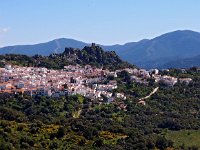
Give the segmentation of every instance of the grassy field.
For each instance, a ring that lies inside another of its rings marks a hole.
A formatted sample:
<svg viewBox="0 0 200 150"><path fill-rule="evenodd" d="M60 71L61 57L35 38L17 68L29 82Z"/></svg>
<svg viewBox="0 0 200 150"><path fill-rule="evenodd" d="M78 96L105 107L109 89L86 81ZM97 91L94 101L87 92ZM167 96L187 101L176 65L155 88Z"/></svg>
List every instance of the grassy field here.
<svg viewBox="0 0 200 150"><path fill-rule="evenodd" d="M196 147L200 148L200 130L182 130L180 131L167 131L165 135L166 138L173 141L174 142L174 146L177 147L183 145L186 147L198 146Z"/></svg>

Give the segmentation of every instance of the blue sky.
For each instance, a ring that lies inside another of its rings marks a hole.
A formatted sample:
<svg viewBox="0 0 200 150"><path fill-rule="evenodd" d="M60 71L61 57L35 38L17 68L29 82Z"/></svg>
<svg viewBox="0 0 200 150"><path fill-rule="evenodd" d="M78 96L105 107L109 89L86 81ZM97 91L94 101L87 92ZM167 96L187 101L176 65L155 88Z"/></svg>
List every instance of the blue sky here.
<svg viewBox="0 0 200 150"><path fill-rule="evenodd" d="M19 44L30 44L44 42L57 38L71 38L87 42L94 42L102 44L114 44L118 43L121 44L132 41L137 41L146 38L151 38L170 31L188 29L200 32L200 0L0 0L0 46L14 45Z"/></svg>

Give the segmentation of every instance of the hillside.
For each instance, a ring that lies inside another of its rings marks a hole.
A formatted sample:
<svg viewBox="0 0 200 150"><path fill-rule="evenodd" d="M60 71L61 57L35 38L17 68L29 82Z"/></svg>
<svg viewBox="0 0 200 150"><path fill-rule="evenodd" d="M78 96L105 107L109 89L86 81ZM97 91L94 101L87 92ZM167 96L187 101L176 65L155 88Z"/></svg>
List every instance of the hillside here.
<svg viewBox="0 0 200 150"><path fill-rule="evenodd" d="M113 93L123 92L127 97L126 101L119 98L111 103L96 103L97 101L86 98L80 95L76 95L64 96L60 98L46 97L31 97L27 95L22 96L21 94L15 96L11 94L5 93L0 94L0 149L82 149L109 150L139 149L143 150L152 149L157 149L161 150L168 149L184 149L197 150L200 146L199 142L200 132L200 118L199 114L200 102L200 72L191 69L184 73L174 70L170 70L167 74L175 75L175 77L190 77L194 81L188 85L187 84L177 83L174 87L159 86L159 90L146 100L146 104L142 105L138 103L139 99L151 93L158 85L153 82L149 85L139 84L130 80L130 74L123 71L118 73L118 77L113 78L117 81L117 88ZM121 104L125 106L125 110L117 106ZM108 82L113 82L113 79L107 78ZM78 117L74 115L78 112Z"/></svg>

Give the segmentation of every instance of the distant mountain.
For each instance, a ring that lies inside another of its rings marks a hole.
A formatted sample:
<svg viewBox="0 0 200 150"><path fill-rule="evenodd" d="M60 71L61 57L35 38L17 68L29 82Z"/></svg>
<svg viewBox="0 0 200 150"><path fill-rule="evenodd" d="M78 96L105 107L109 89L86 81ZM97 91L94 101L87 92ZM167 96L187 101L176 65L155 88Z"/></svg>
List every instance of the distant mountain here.
<svg viewBox="0 0 200 150"><path fill-rule="evenodd" d="M182 60L200 55L200 33L188 30L177 30L179 31L170 32L149 40L145 39L138 42L133 42L127 43L123 45L109 45L111 46L100 45L102 48L108 51L115 51L122 59L138 66L146 69L155 68L170 67L174 64L167 65L177 60ZM61 38L63 39L58 39L45 43L33 45L10 46L8 47L0 48L0 54L23 54L31 56L37 54L45 56L51 55L49 54L53 53L60 53L64 51L65 47L79 48L83 48L84 46L88 46L88 44L83 42L71 39L67 39ZM187 64L190 66L192 65Z"/></svg>
<svg viewBox="0 0 200 150"><path fill-rule="evenodd" d="M93 46L86 46L82 49L69 48L65 48L65 49L63 53L55 54L55 53L48 56L43 56L39 55L29 56L16 54L12 54L0 55L0 60L4 61L0 61L0 65L2 68L2 62L8 62L14 65L29 66L43 67L57 69L63 69L64 66L69 65L77 65L75 64L84 65L90 65L98 67L101 67L113 70L128 67L134 67L134 66L126 62L122 61L118 55L113 51L104 51L101 47L94 44L91 45Z"/></svg>
<svg viewBox="0 0 200 150"><path fill-rule="evenodd" d="M182 31L177 31L168 33L155 38L150 40L143 40L136 43L129 44L129 48L127 48L126 44L116 49L117 54L123 59L131 63L133 63L140 67L147 68L156 68L168 63L169 62L174 61L178 59L183 59L200 55L200 33L186 30ZM119 49L125 49L123 50L117 50Z"/></svg>
<svg viewBox="0 0 200 150"><path fill-rule="evenodd" d="M22 54L31 56L37 54L45 56L51 55L49 54L53 53L59 53L63 52L66 47L78 48L82 48L88 44L83 42L71 39L61 38L60 39L56 39L52 41L49 42L32 45L21 45L11 46L0 48L0 54Z"/></svg>

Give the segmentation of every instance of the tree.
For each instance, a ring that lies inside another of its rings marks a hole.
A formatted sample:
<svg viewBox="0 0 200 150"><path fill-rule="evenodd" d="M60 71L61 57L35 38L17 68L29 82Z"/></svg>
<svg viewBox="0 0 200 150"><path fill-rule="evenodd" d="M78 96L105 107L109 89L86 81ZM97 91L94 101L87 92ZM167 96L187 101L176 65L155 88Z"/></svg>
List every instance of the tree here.
<svg viewBox="0 0 200 150"><path fill-rule="evenodd" d="M57 132L57 136L58 138L62 138L65 134L66 131L64 127L59 127Z"/></svg>

